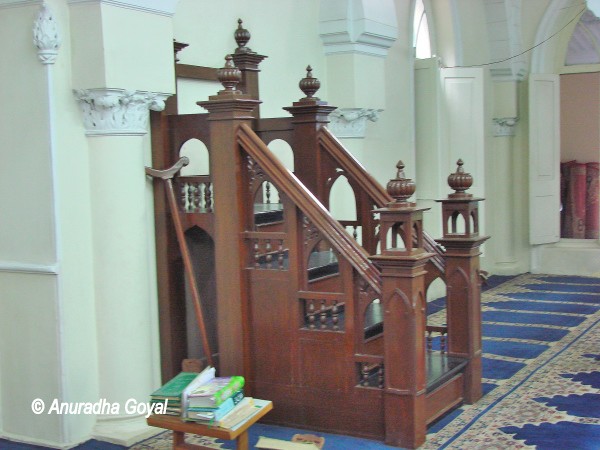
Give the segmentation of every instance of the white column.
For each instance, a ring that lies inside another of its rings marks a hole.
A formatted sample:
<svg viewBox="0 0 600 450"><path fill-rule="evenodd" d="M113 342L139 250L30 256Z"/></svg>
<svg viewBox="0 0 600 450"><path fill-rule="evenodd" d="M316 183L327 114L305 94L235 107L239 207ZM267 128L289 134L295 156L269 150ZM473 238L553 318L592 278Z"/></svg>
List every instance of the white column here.
<svg viewBox="0 0 600 450"><path fill-rule="evenodd" d="M156 301L149 235L152 231L152 211L148 207L148 185L143 167L150 164L146 135L149 110L163 110L166 95L117 89L75 90L81 106L89 147L91 205L93 228L94 288L96 305L99 378L99 398L121 405L120 415L99 416L94 433L96 437L127 445L155 431L146 427L144 418L125 410L128 401L147 402L150 394L156 387L156 372L158 364L153 330L157 327L155 314Z"/></svg>
<svg viewBox="0 0 600 450"><path fill-rule="evenodd" d="M339 108L331 114L330 130L375 177L381 180L387 180L396 162L381 166L381 159L385 160L387 155L382 157L380 144L377 152L373 152L373 145L367 150L369 142L369 127L375 131L370 136L379 136L379 124L371 125L379 119L380 114L386 107L386 92L385 61L389 49L397 38L398 30L395 5L392 0L371 1L367 0L345 0L335 1L322 0L320 5L319 32L327 59L327 102Z"/></svg>

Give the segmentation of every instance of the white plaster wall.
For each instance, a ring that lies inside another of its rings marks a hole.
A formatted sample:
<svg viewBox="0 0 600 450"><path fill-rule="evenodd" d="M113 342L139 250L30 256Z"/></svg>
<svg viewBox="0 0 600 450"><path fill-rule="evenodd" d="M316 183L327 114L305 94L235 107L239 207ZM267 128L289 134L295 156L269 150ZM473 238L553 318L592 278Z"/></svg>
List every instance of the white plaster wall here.
<svg viewBox="0 0 600 450"><path fill-rule="evenodd" d="M3 117L0 121L0 165L2 172L0 179L0 210L4 212L0 217L0 261L8 261L33 264L53 264L55 260L52 214L51 177L48 144L47 112L45 106L45 76L43 66L39 63L33 48L32 29L38 8L34 5L29 7L0 9L0 44L3 48L3 61L0 65L0 77L3 87L0 91L0 102L3 106Z"/></svg>
<svg viewBox="0 0 600 450"><path fill-rule="evenodd" d="M173 63L172 43L164 37L172 35L172 19L167 16L141 12L137 10L119 7L105 2L83 2L70 5L72 32L73 58L78 63L73 66L73 88L82 89L88 88L107 87L145 91L170 93L174 92L174 73L155 69L159 68L171 67Z"/></svg>
<svg viewBox="0 0 600 450"><path fill-rule="evenodd" d="M0 318L0 360L2 361L0 381L0 392L2 403L2 435L23 439L27 438L37 442L62 442L61 416L47 414L35 415L30 408L33 399L40 398L49 406L53 398L61 398L60 361L58 357L60 350L56 324L58 316L56 292L56 276L46 274L7 273L3 271L0 275L2 290L0 298L0 307L2 311Z"/></svg>
<svg viewBox="0 0 600 450"><path fill-rule="evenodd" d="M0 358L5 363L0 366L2 423L0 435L52 445L75 443L87 438L95 420L93 416L32 415L30 407L32 399L40 396L48 406L53 398L65 401L89 401L97 398L96 356L91 269L88 164L79 113L71 91L68 29L69 19L66 2L56 0L48 2L58 24L63 41L56 64L47 68L39 62L32 39L32 28L41 2L0 10L0 41L5 47L6 62L0 69L2 84L11 88L0 91L1 100L12 113L10 121L0 121L2 167L13 167L1 177L0 200L6 221L1 227L0 262L14 262L15 268L0 273L1 299L4 323L0 328ZM36 273L18 268L23 265L52 273Z"/></svg>

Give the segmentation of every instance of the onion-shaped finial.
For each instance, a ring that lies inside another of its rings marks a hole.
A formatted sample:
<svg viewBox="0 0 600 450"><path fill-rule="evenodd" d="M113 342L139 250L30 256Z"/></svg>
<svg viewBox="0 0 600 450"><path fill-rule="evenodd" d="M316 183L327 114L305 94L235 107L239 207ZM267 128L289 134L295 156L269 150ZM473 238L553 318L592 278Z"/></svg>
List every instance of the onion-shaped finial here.
<svg viewBox="0 0 600 450"><path fill-rule="evenodd" d="M241 71L234 65L232 56L228 54L225 58L226 62L223 68L217 69L217 77L225 89L225 91L231 92L235 92L237 84L241 81Z"/></svg>
<svg viewBox="0 0 600 450"><path fill-rule="evenodd" d="M455 192L454 194L450 194L454 197L469 197L472 195L464 192L471 187L473 183L473 179L471 174L464 172L463 166L464 162L460 158L457 162L457 168L455 173L451 173L448 177L448 184Z"/></svg>
<svg viewBox="0 0 600 450"><path fill-rule="evenodd" d="M416 185L412 179L406 178L404 170L405 166L403 162L399 161L396 166L397 170L396 178L389 181L387 185L387 193L396 200L388 206L408 206L413 205L406 201L415 193Z"/></svg>
<svg viewBox="0 0 600 450"><path fill-rule="evenodd" d="M306 67L307 73L306 77L299 82L299 86L306 96L303 100L320 100L316 97L313 97L320 87L320 81L312 76L312 68L310 65Z"/></svg>
<svg viewBox="0 0 600 450"><path fill-rule="evenodd" d="M235 53L250 53L251 49L246 46L251 37L250 32L242 26L243 22L242 19L238 19L238 27L234 33L234 38L239 47L235 51Z"/></svg>

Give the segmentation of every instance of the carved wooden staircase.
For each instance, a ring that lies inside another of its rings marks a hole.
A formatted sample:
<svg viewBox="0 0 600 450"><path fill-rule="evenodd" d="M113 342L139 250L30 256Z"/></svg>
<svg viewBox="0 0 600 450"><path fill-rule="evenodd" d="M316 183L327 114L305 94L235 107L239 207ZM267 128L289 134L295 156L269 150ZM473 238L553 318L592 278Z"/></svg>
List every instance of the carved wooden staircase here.
<svg viewBox="0 0 600 450"><path fill-rule="evenodd" d="M319 84L310 71L299 84L306 96L286 109L292 117L260 120L257 97L235 89L240 81L246 92L257 93L257 67L263 57L248 50L245 40L216 74L225 89L200 104L209 114L152 116L153 167L168 168L177 162L182 144L194 138L204 142L210 154L210 175L177 177L174 181L181 198L177 214L188 237L200 234L195 266L211 340L219 346L215 357L220 374L244 374L249 395L271 399L276 406L266 419L274 423L385 440L388 444L416 448L424 442L426 426L462 402L475 402L481 395L481 349L478 248L487 238L479 236L477 225L477 199L465 193L470 176L460 168L451 177L455 193L442 201L445 237L436 242L423 231L422 209L408 201L415 184L404 176L402 165L386 190L374 180L326 128L331 107L314 96ZM161 184L156 182L155 196L163 374L165 380L177 373L186 353L185 281L171 217ZM357 220L337 222L327 210L331 186L340 175L346 177L355 194ZM447 282L447 326L426 326L426 288L439 276ZM294 149L295 173L289 172L267 147L274 139L283 139ZM431 335L438 334L446 344L441 350L432 350ZM459 216L467 223L465 230L456 229Z"/></svg>

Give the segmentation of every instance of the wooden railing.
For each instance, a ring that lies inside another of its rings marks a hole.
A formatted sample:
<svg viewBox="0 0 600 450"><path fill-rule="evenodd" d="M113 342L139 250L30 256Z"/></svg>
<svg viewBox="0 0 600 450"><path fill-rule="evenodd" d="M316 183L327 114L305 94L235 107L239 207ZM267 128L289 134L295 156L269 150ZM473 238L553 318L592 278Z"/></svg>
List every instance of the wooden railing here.
<svg viewBox="0 0 600 450"><path fill-rule="evenodd" d="M353 157L327 128L324 127L319 130L318 139L321 148L327 152L345 173L346 176L366 194L372 204L379 208L385 207L393 199L375 178L370 175L357 159ZM443 276L445 272L445 268L444 252L431 236L424 232L424 248L426 251L435 254L430 261L438 271L438 276ZM363 230L363 236L366 234L374 236L376 223L372 220L371 223L361 223Z"/></svg>
<svg viewBox="0 0 600 450"><path fill-rule="evenodd" d="M237 141L242 148L263 170L283 194L289 198L312 223L337 252L348 261L357 272L377 293L381 292L379 271L370 260L366 251L356 243L340 224L331 216L327 210L307 188L274 156L263 142L248 125L243 124L238 128Z"/></svg>
<svg viewBox="0 0 600 450"><path fill-rule="evenodd" d="M211 179L209 175L203 175L201 176L179 176L176 180L177 191L180 197L180 207L182 211L187 213L204 212L212 212L213 197Z"/></svg>

